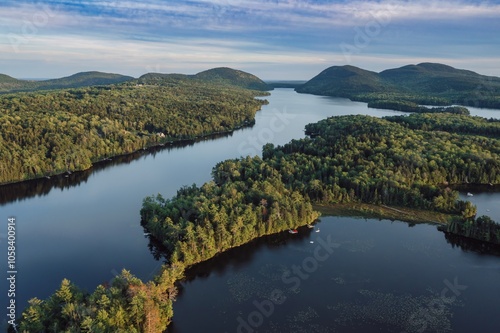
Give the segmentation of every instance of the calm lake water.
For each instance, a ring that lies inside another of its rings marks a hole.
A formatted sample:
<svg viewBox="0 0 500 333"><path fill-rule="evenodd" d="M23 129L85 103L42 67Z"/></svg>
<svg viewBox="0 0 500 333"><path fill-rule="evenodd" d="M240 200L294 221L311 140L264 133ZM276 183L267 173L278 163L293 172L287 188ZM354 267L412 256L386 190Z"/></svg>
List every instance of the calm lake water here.
<svg viewBox="0 0 500 333"><path fill-rule="evenodd" d="M193 270L193 279L184 283L180 296L174 307L175 315L171 332L233 332L238 330L238 317L247 322L239 328L243 332L252 328L247 317L255 311L253 301L265 301L270 291L280 289L287 300L259 325L259 332L285 331L290 332L360 332L370 327L378 327L380 331L394 330L411 332L411 327L399 325L405 315L413 315L408 323L422 326L420 312L440 292L457 278L459 284L469 286L453 303L446 302L439 319L456 330L500 324L491 314L500 308L494 297L500 296L500 289L493 281L500 281L500 258L492 255L480 255L451 245L433 226L423 225L408 228L408 224L335 218L322 218L320 234L306 230L293 238L288 234L266 239L236 250ZM260 155L262 146L269 141L279 145L304 136L304 125L335 115L364 114L379 116L401 114L393 111L368 109L366 104L343 99L297 94L292 89L276 89L267 99L271 102L256 115L256 125L220 138L118 158L82 173L8 186L0 187L0 215L5 222L0 234L0 246L4 254L7 246L5 240L7 218L14 215L17 220L17 292L18 314L31 297L46 298L57 289L62 279L67 278L82 288L93 291L97 285L109 281L124 267L143 280L150 280L162 264L151 253L152 247L140 224L139 212L143 197L161 192L165 197L172 197L180 186L196 183L200 185L209 180L212 167L221 160L249 155ZM282 281L282 274L294 264L301 265L319 243L319 235L325 239L330 235L339 246L295 289ZM475 194L472 199L486 214L498 219L500 215L500 193ZM471 109L473 114L500 117L500 111ZM1 260L0 268L6 273L6 260ZM7 298L1 297L0 306L5 309ZM6 284L2 284L1 294L6 295Z"/></svg>

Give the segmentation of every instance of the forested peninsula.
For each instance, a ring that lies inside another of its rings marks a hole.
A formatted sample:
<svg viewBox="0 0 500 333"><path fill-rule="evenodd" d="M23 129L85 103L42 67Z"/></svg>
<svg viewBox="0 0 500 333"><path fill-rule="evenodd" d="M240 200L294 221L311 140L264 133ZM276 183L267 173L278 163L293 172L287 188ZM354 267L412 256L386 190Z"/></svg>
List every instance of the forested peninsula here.
<svg viewBox="0 0 500 333"><path fill-rule="evenodd" d="M251 90L220 80L212 83L209 78L196 80L187 78L163 77L152 75L138 80L115 85L0 95L0 184L19 181L88 169L96 162L116 156L126 154L152 146L193 139L213 134L229 132L241 127L253 124L255 114L265 102L254 97L268 94L262 91ZM224 69L226 75L230 70Z"/></svg>
<svg viewBox="0 0 500 333"><path fill-rule="evenodd" d="M500 123L469 116L439 113L435 114L414 114L409 117L390 117L383 119L366 116L346 116L330 118L305 127L310 138L294 140L283 146L275 147L271 144L264 146L262 157L248 157L224 161L215 166L212 173L213 180L199 187L194 185L180 189L175 197L167 200L160 195L145 198L141 214L144 228L165 246L169 263L153 281L144 283L125 271L109 286L99 286L93 294L85 294L65 279L58 291L46 301L32 300L23 315L20 328L24 332L54 331L51 327L66 331L109 332L119 329L131 332L160 332L170 322L172 315L172 302L176 295L175 281L181 278L186 267L210 258L230 248L244 244L257 237L311 223L318 215L311 204L339 204L364 203L414 208L445 213L450 217L447 232L478 237L484 240L486 231L490 242L500 244L500 226L486 217L476 218L476 209L470 202L459 200L453 185L468 183L500 185L500 142L497 133ZM489 136L473 134L480 126L491 129ZM457 124L456 128L449 128L449 124Z"/></svg>

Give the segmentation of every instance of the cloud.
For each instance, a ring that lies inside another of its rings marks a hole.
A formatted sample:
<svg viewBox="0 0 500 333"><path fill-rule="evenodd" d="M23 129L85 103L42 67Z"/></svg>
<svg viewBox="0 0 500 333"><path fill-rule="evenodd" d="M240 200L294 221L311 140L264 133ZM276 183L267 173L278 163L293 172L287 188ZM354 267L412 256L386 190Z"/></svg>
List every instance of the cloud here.
<svg viewBox="0 0 500 333"><path fill-rule="evenodd" d="M442 22L470 19L500 19L500 5L493 3L478 3L446 0L442 1L427 0L416 2L398 0L329 2L302 0L271 1L265 0L230 0L164 1L155 0L135 1L84 1L72 1L39 3L11 2L4 3L0 16L4 22L13 23L17 21L18 25L27 18L31 18L45 8L50 8L58 13L58 19L51 20L53 25L92 30L96 28L110 27L111 32L134 25L135 29L154 33L154 28L170 27L191 30L222 31L269 31L325 29L334 27L353 26L365 23L375 17L381 17L393 22L402 21L425 21L434 20Z"/></svg>
<svg viewBox="0 0 500 333"><path fill-rule="evenodd" d="M240 68L242 64L284 64L291 65L328 63L326 54L313 54L306 52L287 53L274 50L248 52L248 49L258 49L264 46L255 43L210 39L192 39L187 45L183 39L173 39L161 42L122 40L99 39L82 36L40 36L15 53L9 52L8 45L0 46L0 52L5 61L28 61L34 57L47 63L59 64L60 66L73 67L78 66L84 70L114 68L119 64L129 73L141 75L149 71L172 72L195 72L217 66L231 66ZM5 55L11 53L10 58Z"/></svg>
<svg viewBox="0 0 500 333"><path fill-rule="evenodd" d="M378 35L370 39L370 43L353 56L353 65L373 65L377 70L377 58L388 68L419 57L423 61L439 60L453 64L460 59L478 59L480 52L490 65L499 53L498 43L493 42L500 20L500 4L496 1L483 2L477 1L425 0L417 2L402 0L357 1L295 0L153 0L136 1L128 0L47 0L43 1L3 0L0 4L0 50L0 62L6 64L22 61L36 68L50 68L39 64L64 64L69 68L88 69L125 68L140 76L148 68L161 68L164 72L204 69L219 65L225 65L241 68L289 68L289 73L301 65L315 70L319 67L346 63L338 45L345 43L355 45L358 27L362 30L376 18L386 23ZM474 66L484 65L481 59ZM472 44L488 47L474 48Z"/></svg>

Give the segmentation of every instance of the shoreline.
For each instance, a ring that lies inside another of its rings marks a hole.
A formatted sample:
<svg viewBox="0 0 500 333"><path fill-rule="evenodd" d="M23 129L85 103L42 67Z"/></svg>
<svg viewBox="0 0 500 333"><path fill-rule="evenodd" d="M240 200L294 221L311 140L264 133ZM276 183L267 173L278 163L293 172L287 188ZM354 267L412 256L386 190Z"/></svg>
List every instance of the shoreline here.
<svg viewBox="0 0 500 333"><path fill-rule="evenodd" d="M152 149L164 148L180 146L186 144L199 142L208 139L215 139L219 136L229 135L234 133L236 131L251 127L255 125L255 118L246 124L239 125L230 130L214 132L207 134L193 137L193 138L184 139L165 140L164 142L158 143L142 148L126 153L115 155L100 159L92 163L90 167L86 169L76 170L69 170L62 172L52 174L48 174L44 176L37 177L2 183L0 183L0 188L9 185L15 185L43 179L47 179L49 180L53 177L62 177L66 175L70 175L74 173L78 173L90 170L96 165L112 161L114 159L127 156L145 151L149 151ZM260 109L255 112L258 112L262 109Z"/></svg>
<svg viewBox="0 0 500 333"><path fill-rule="evenodd" d="M324 216L344 216L396 220L411 223L424 223L438 225L447 225L453 217L453 215L430 211L404 207L391 207L384 205L380 205L361 203L352 203L344 204L340 203L338 204L314 204L313 208L318 211Z"/></svg>

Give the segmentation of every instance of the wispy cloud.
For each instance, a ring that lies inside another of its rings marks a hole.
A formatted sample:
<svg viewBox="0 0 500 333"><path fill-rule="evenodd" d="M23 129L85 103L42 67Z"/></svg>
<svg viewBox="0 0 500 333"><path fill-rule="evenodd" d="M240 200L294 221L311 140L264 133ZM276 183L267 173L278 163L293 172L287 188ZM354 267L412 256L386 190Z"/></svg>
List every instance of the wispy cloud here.
<svg viewBox="0 0 500 333"><path fill-rule="evenodd" d="M500 51L497 32L500 27L500 0L480 1L425 0L416 2L405 0L352 1L300 0L159 0L132 1L102 0L3 0L0 4L0 54L0 63L24 59L34 64L43 60L45 64L78 61L89 65L114 63L121 63L123 68L135 68L135 73L145 66L153 66L162 61L171 65L162 67L167 71L172 68L178 69L208 66L212 64L235 65L240 68L262 64L263 68L271 64L283 67L302 63L306 66L332 64L343 61L338 47L342 42L352 44L357 32L355 28L363 28L377 17L389 22L375 39L353 59L364 65L372 55L384 61L419 57L431 59L453 59L462 53L464 59L486 58L495 60ZM478 57L473 54L472 43L476 46ZM489 45L479 49L477 45Z"/></svg>
<svg viewBox="0 0 500 333"><path fill-rule="evenodd" d="M115 30L117 25L134 25L137 30L145 27L148 31L154 27L168 27L192 30L239 31L243 29L253 31L257 30L312 29L357 25L378 16L389 16L392 21L412 20L417 21L437 20L442 21L458 21L466 19L500 18L500 4L489 2L440 1L428 0L416 2L399 0L330 2L303 0L270 1L266 0L221 0L169 1L152 0L140 1L53 1L47 2L47 6L57 9L59 20L53 20L52 25L64 24L70 27L90 28L110 26ZM0 18L10 23L17 22L21 25L24 19L34 16L42 7L40 3L18 1L3 3Z"/></svg>

